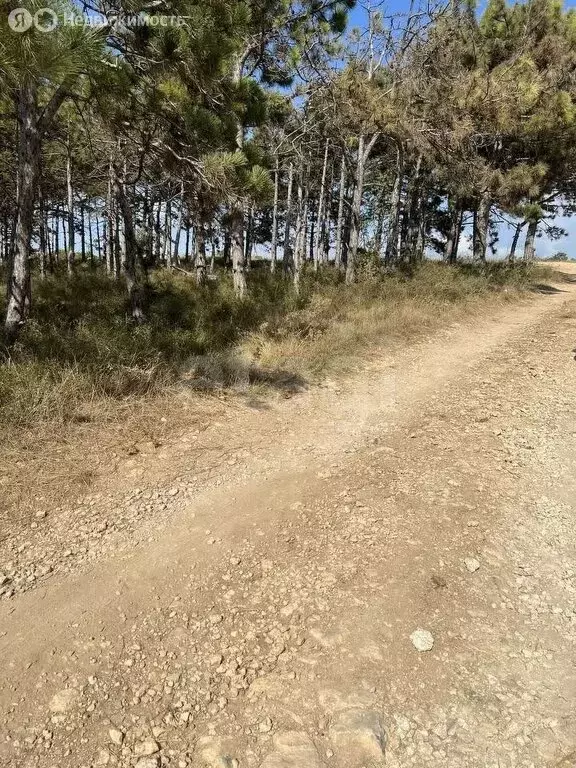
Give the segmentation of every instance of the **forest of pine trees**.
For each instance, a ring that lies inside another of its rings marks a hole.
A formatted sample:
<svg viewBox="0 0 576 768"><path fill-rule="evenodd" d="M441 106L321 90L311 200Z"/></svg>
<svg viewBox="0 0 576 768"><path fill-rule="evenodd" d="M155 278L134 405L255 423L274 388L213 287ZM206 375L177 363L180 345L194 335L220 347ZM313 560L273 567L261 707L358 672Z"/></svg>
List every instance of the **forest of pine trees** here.
<svg viewBox="0 0 576 768"><path fill-rule="evenodd" d="M71 281L81 271L101 274L114 287L124 285L127 328L147 324L151 282L160 273L177 273L200 285L229 282L238 301L249 300L257 275L265 269L297 295L303 280L319 279L329 270L351 284L369 255L373 268L383 274L416 265L431 254L453 265L463 250L463 232L472 231L471 258L481 266L495 249L502 225L515 225L509 261L533 259L538 233L559 234L553 217L570 214L575 201L576 121L576 15L554 0L490 1L481 15L471 3L407 4L406 10L389 15L383 3L330 0L182 0L150 3L137 11L177 18L177 24L134 24L134 6L124 0L76 5L63 0L50 4L61 22L48 33L34 23L24 32L8 24L13 4L4 2L0 16L0 261L6 285L4 348L12 348L35 315L35 294L46 280ZM71 16L106 14L103 25L70 23ZM42 24L43 2L26 6ZM362 26L354 30L348 16L361 10Z"/></svg>

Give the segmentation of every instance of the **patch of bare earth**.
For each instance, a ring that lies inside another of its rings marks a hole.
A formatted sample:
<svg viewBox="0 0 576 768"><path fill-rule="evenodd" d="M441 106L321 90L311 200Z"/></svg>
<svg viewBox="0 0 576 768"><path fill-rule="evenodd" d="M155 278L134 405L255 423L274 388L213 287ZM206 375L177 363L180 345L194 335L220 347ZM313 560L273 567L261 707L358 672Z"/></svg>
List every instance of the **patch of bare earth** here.
<svg viewBox="0 0 576 768"><path fill-rule="evenodd" d="M540 767L573 765L576 746L576 529L573 510L576 444L574 336L576 329L573 288L568 284L563 291L503 310L489 320L464 321L403 351L377 356L355 376L289 400L218 403L217 416L161 446L150 446L117 460L118 480L43 516L42 503L28 513L27 524L1 544L0 657L2 661L0 760L11 766L195 766L285 768L404 766ZM433 648L418 652L410 636L420 628Z"/></svg>

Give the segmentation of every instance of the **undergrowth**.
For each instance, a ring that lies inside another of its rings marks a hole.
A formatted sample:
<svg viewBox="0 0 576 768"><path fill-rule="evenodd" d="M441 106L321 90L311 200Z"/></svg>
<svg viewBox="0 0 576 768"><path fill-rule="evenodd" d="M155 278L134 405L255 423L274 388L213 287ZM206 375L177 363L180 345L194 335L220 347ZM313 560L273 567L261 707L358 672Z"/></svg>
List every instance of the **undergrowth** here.
<svg viewBox="0 0 576 768"><path fill-rule="evenodd" d="M222 279L200 288L186 275L163 272L152 275L147 291L147 323L136 328L127 323L124 287L101 272L84 269L71 278L61 275L35 282L33 315L15 348L0 365L0 425L29 426L42 422L67 422L107 416L107 407L115 402L148 398L175 386L222 387L255 381L280 386L291 380L310 380L335 369L343 369L369 346L390 340L406 338L446 322L490 296L506 300L529 288L536 278L530 269L494 264L481 271L468 264L457 267L428 263L411 272L380 276L367 261L360 266L360 282L348 287L332 271L304 279L300 296L295 296L289 281L271 277L266 270L255 270L250 276L250 298L241 302L234 297L229 279Z"/></svg>

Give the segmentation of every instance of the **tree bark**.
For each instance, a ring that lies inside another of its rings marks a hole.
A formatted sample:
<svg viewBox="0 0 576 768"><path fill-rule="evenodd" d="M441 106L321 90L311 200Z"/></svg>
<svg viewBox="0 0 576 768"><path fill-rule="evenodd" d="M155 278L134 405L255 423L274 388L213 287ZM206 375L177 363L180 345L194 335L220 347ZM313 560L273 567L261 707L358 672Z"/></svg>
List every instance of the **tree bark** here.
<svg viewBox="0 0 576 768"><path fill-rule="evenodd" d="M403 262L415 263L418 259L417 254L417 243L420 226L421 182L421 175L422 155L418 155L413 174L408 186L408 191L407 195L408 199L405 209L402 230L401 257Z"/></svg>
<svg viewBox="0 0 576 768"><path fill-rule="evenodd" d="M375 133L367 144L364 134L359 136L357 165L356 168L354 189L351 209L350 230L350 241L346 269L346 283L350 284L356 281L356 261L359 241L361 222L361 211L363 194L365 167L371 151L377 138Z"/></svg>
<svg viewBox="0 0 576 768"><path fill-rule="evenodd" d="M176 231L172 260L173 265L178 265L179 261L179 249L183 219L184 203L184 182L181 180L181 184L179 200L179 208Z"/></svg>
<svg viewBox="0 0 576 768"><path fill-rule="evenodd" d="M400 218L402 185L403 179L403 153L401 147L397 146L397 169L396 176L391 196L387 241L385 253L385 265L390 266L395 265L398 260L398 241Z"/></svg>
<svg viewBox="0 0 576 768"><path fill-rule="evenodd" d="M39 226L40 254L39 252L40 260L40 275L41 279L44 279L46 275L47 250L46 224L44 206L44 200L41 186L39 186L38 196L39 194Z"/></svg>
<svg viewBox="0 0 576 768"><path fill-rule="evenodd" d="M538 225L538 220L529 222L525 241L523 258L526 263L533 261L535 257L535 241Z"/></svg>
<svg viewBox="0 0 576 768"><path fill-rule="evenodd" d="M233 282L234 290L238 298L243 299L247 290L245 268L244 233L244 214L241 208L237 206L233 206L230 215L230 236L233 277Z"/></svg>
<svg viewBox="0 0 576 768"><path fill-rule="evenodd" d="M115 266L115 215L113 193L113 187L114 173L112 160L111 156L109 160L107 194L105 215L106 219L107 236L105 244L106 264L108 274L117 276Z"/></svg>
<svg viewBox="0 0 576 768"><path fill-rule="evenodd" d="M287 195L285 218L284 240L283 251L283 268L284 272L288 272L292 265L293 255L290 244L291 234L292 201L293 185L294 167L293 163L290 163L289 172Z"/></svg>
<svg viewBox="0 0 576 768"><path fill-rule="evenodd" d="M74 270L75 248L74 204L72 173L72 159L70 141L69 138L66 146L67 152L66 172L67 192L68 233L67 269L69 275L73 274Z"/></svg>
<svg viewBox="0 0 576 768"><path fill-rule="evenodd" d="M321 238L324 227L325 205L325 197L327 173L329 149L329 139L326 139L320 190L319 194L316 221L316 226L313 250L314 269L317 270L319 265L321 256L320 251L320 246Z"/></svg>
<svg viewBox="0 0 576 768"><path fill-rule="evenodd" d="M122 176L115 165L113 168L113 183L114 193L123 224L122 253L122 265L128 293L132 321L138 324L144 322L145 318L143 308L143 290L139 282L137 270L138 249L131 205L127 198L123 173Z"/></svg>
<svg viewBox="0 0 576 768"><path fill-rule="evenodd" d="M87 214L88 226L88 233L89 237L88 239L88 243L90 254L90 262L92 266L95 260L94 257L94 246L92 228L92 214L90 206L88 206Z"/></svg>
<svg viewBox="0 0 576 768"><path fill-rule="evenodd" d="M196 281L198 285L203 285L206 281L206 238L205 223L202 217L200 217L197 222L195 229L195 267Z"/></svg>
<svg viewBox="0 0 576 768"><path fill-rule="evenodd" d="M327 264L329 259L330 246L330 242L332 207L332 198L334 182L334 161L331 162L330 179L326 189L325 203L324 208L323 226L321 236L321 260L322 264Z"/></svg>
<svg viewBox="0 0 576 768"><path fill-rule="evenodd" d="M54 251L56 265L58 262L60 247L59 229L60 225L59 218L59 205L57 202L55 209L53 218L54 222Z"/></svg>
<svg viewBox="0 0 576 768"><path fill-rule="evenodd" d="M478 204L474 221L473 244L473 257L475 262L480 263L486 263L486 258L487 242L490 219L491 201L490 193L486 190L482 195Z"/></svg>
<svg viewBox="0 0 576 768"><path fill-rule="evenodd" d="M271 250L271 263L270 267L271 273L275 273L277 258L278 234L278 214L279 192L279 160L276 156L275 171L274 198L273 206L272 225Z"/></svg>
<svg viewBox="0 0 576 768"><path fill-rule="evenodd" d="M171 266L172 256L172 202L170 198L166 201L164 224L164 237L163 262L166 267Z"/></svg>
<svg viewBox="0 0 576 768"><path fill-rule="evenodd" d="M298 176L297 195L297 214L295 230L294 263L294 267L293 282L296 293L299 293L301 280L301 274L303 258L306 246L305 243L305 228L306 208L304 198L304 192L303 177L304 171L302 167Z"/></svg>
<svg viewBox="0 0 576 768"><path fill-rule="evenodd" d="M252 205L249 210L246 224L245 247L245 267L246 271L250 271L251 267L253 247L253 238L254 216L254 208Z"/></svg>
<svg viewBox="0 0 576 768"><path fill-rule="evenodd" d="M159 199L156 208L154 219L154 236L153 259L155 265L159 265L161 258L161 199Z"/></svg>
<svg viewBox="0 0 576 768"><path fill-rule="evenodd" d="M516 224L515 230L511 245L510 250L508 254L508 262L512 265L515 261L515 255L520 235L525 223L527 223L523 221Z"/></svg>
<svg viewBox="0 0 576 768"><path fill-rule="evenodd" d="M456 200L452 205L449 201L450 219L450 226L447 239L444 250L444 259L449 264L455 264L457 260L457 256L461 230L463 209L460 201Z"/></svg>
<svg viewBox="0 0 576 768"><path fill-rule="evenodd" d="M86 260L86 249L85 226L85 203L83 200L80 204L80 224L81 246L81 257L83 264Z"/></svg>
<svg viewBox="0 0 576 768"><path fill-rule="evenodd" d="M346 189L346 167L345 158L343 154L341 161L339 195L338 209L336 230L335 253L335 265L338 270L342 267L343 248L343 235L344 213Z"/></svg>
<svg viewBox="0 0 576 768"><path fill-rule="evenodd" d="M36 192L39 172L41 134L39 129L36 102L36 86L29 83L20 88L17 95L17 112L19 132L18 141L18 175L19 179L18 210L15 231L15 248L7 284L8 292L4 327L6 343L10 346L16 341L21 328L29 317L31 300L30 291L30 253Z"/></svg>

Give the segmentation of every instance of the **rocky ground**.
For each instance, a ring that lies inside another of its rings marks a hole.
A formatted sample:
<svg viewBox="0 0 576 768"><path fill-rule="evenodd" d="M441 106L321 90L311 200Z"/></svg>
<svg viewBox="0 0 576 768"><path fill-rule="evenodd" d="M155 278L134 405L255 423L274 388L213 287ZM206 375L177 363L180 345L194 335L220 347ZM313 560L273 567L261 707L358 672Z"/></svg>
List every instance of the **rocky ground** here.
<svg viewBox="0 0 576 768"><path fill-rule="evenodd" d="M379 353L352 379L275 402L246 401L170 444L139 450L88 494L55 509L39 498L0 545L0 762L5 766L44 768L187 766L213 768L372 768L376 766L454 768L576 767L576 532L574 505L576 486L576 366L572 352L576 330L574 287L567 283L559 290L507 308L485 322L476 318L396 353Z"/></svg>

